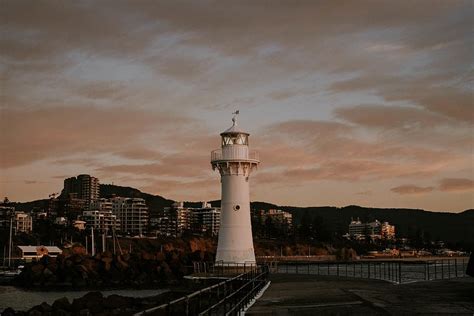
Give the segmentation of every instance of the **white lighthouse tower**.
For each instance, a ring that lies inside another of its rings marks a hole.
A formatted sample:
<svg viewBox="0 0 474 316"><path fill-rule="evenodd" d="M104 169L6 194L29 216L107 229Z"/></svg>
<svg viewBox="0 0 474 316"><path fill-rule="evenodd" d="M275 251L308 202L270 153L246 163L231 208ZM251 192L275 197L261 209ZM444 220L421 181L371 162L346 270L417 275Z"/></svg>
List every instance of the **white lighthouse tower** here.
<svg viewBox="0 0 474 316"><path fill-rule="evenodd" d="M243 131L237 126L236 117L239 113L237 110L232 118L233 124L229 129L220 134L222 139L221 149L212 151L211 156L211 162L213 170L218 169L221 176L222 191L221 202L221 218L216 259L216 263L243 264L255 264L255 258L251 226L250 213L249 188L249 178L251 171L259 165L258 153L249 151L249 145L248 141L249 133Z"/></svg>

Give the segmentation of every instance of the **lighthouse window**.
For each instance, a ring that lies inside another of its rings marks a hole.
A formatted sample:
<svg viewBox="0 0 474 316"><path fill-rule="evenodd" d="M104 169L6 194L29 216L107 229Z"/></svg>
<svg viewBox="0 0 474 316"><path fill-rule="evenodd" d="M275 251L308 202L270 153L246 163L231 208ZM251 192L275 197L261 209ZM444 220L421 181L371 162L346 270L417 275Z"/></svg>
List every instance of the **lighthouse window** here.
<svg viewBox="0 0 474 316"><path fill-rule="evenodd" d="M244 145L248 145L248 139L247 135L243 134L236 134L238 135L223 136L222 141L222 145Z"/></svg>
<svg viewBox="0 0 474 316"><path fill-rule="evenodd" d="M236 211L240 210L240 205L235 205L234 208L235 212Z"/></svg>

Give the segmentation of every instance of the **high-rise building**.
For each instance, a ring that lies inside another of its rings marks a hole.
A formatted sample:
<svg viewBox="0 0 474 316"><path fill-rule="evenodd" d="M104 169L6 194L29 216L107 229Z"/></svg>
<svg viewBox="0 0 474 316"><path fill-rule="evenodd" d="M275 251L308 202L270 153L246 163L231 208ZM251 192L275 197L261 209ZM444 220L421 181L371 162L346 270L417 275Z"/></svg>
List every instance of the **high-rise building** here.
<svg viewBox="0 0 474 316"><path fill-rule="evenodd" d="M120 221L117 216L112 213L112 210L91 210L89 211L84 211L81 219L86 222L87 228L93 228L107 234L112 234L113 230L118 231L120 230Z"/></svg>
<svg viewBox="0 0 474 316"><path fill-rule="evenodd" d="M141 235L147 231L148 225L148 207L147 207L144 199L140 198L133 198L115 197L111 199L112 205L112 210L113 214L117 216L120 221L121 229L122 232Z"/></svg>
<svg viewBox="0 0 474 316"><path fill-rule="evenodd" d="M90 210L90 206L99 198L99 193L100 186L98 178L93 177L85 174L81 174L80 176L68 178L64 180L64 187L60 196L64 199L68 199L73 193L75 198L80 199L85 201L85 208Z"/></svg>

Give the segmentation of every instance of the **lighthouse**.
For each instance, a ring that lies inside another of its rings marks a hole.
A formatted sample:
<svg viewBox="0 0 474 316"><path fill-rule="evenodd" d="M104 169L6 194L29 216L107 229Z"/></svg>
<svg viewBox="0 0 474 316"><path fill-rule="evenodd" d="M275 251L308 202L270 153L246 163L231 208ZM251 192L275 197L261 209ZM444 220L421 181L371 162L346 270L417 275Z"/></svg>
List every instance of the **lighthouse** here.
<svg viewBox="0 0 474 316"><path fill-rule="evenodd" d="M221 148L211 152L211 162L213 170L217 169L221 177L221 219L218 237L218 244L216 258L216 264L255 264L255 258L251 226L250 213L249 186L249 180L252 170L256 169L259 163L258 152L249 151L249 134L238 127L237 120L238 111L236 111L232 120L233 124L230 128L221 133Z"/></svg>

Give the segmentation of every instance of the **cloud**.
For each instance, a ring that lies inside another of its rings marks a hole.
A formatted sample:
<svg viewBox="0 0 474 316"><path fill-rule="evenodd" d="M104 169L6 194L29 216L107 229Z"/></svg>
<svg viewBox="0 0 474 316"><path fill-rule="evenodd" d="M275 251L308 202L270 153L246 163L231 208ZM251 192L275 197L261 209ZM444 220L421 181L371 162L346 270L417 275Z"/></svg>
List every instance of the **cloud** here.
<svg viewBox="0 0 474 316"><path fill-rule="evenodd" d="M155 150L143 147L138 147L132 148L134 147L131 148L116 152L114 154L121 157L134 160L151 160L149 161L157 160L161 159L163 156L163 154Z"/></svg>
<svg viewBox="0 0 474 316"><path fill-rule="evenodd" d="M118 150L135 143L155 126L159 124L163 128L172 126L180 122L187 122L186 118L176 116L170 113L146 112L132 109L116 108L101 108L90 106L78 107L71 106L67 107L47 107L30 109L1 108L2 121L0 137L1 161L1 168L8 168L23 165L40 160L70 156L74 154L92 154L96 155Z"/></svg>
<svg viewBox="0 0 474 316"><path fill-rule="evenodd" d="M441 191L448 192L461 192L470 191L474 190L474 181L470 179L464 178L445 178L440 181L440 185L439 188Z"/></svg>
<svg viewBox="0 0 474 316"><path fill-rule="evenodd" d="M419 129L436 126L442 124L450 124L447 120L441 116L431 113L419 108L403 106L391 106L369 105L360 105L356 106L344 108L339 108L334 111L337 118L343 119L352 123L368 127L392 129Z"/></svg>
<svg viewBox="0 0 474 316"><path fill-rule="evenodd" d="M216 199L220 198L219 194L220 188L218 177L216 176L215 178L187 180L157 179L151 181L147 184L140 187L143 192L148 192L165 196L169 198L180 200L184 200L199 201L207 198L205 197Z"/></svg>
<svg viewBox="0 0 474 316"><path fill-rule="evenodd" d="M418 195L428 193L433 191L435 187L422 187L414 185L403 185L395 187L394 187L389 190L391 191L401 195Z"/></svg>

